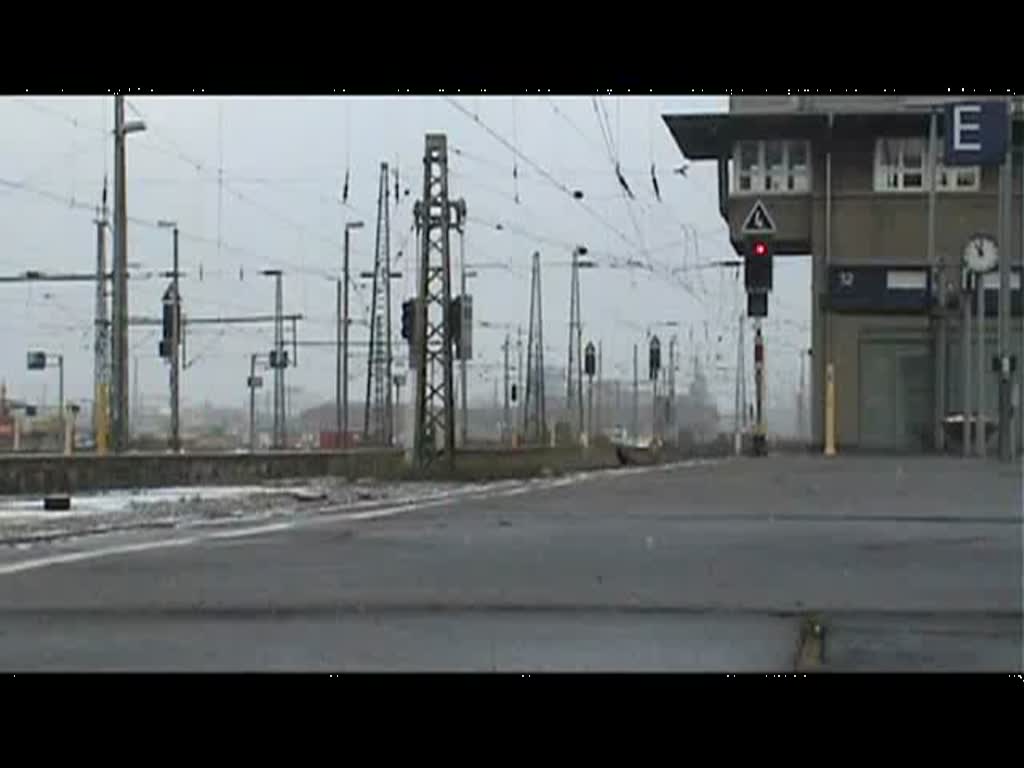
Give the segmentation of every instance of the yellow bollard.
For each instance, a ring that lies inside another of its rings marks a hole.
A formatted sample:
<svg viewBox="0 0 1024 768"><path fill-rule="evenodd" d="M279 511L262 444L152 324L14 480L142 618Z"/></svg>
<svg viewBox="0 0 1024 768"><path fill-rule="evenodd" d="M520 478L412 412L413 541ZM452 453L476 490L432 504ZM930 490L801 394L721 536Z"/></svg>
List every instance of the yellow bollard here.
<svg viewBox="0 0 1024 768"><path fill-rule="evenodd" d="M106 382L98 386L97 399L95 406L95 418L94 427L95 449L98 455L107 455L109 447L109 421L108 398L108 388Z"/></svg>
<svg viewBox="0 0 1024 768"><path fill-rule="evenodd" d="M64 429L64 456L70 456L73 451L73 438L74 418L72 410L70 406L65 406L65 414L62 422Z"/></svg>
<svg viewBox="0 0 1024 768"><path fill-rule="evenodd" d="M825 450L824 452L826 456L834 456L836 452L835 443L835 398L834 365L830 362L826 368L825 414Z"/></svg>

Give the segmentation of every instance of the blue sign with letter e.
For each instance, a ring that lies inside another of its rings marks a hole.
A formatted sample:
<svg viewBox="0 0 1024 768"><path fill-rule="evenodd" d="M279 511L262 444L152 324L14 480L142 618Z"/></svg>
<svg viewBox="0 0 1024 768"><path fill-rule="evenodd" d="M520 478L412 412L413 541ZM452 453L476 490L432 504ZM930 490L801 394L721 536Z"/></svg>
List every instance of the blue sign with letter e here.
<svg viewBox="0 0 1024 768"><path fill-rule="evenodd" d="M943 162L946 166L967 165L999 165L1004 161L1008 143L1008 114L1006 100L948 104L945 113L945 154Z"/></svg>

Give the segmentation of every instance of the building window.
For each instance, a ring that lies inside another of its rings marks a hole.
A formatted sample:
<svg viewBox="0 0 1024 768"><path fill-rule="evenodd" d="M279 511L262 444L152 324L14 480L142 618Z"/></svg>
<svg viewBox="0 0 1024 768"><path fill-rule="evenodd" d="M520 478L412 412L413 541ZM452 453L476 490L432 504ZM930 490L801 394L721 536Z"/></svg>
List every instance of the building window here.
<svg viewBox="0 0 1024 768"><path fill-rule="evenodd" d="M734 166L735 176L733 188L738 194L770 193L774 194L805 193L810 189L809 154L807 142L794 140L737 141L734 153Z"/></svg>
<svg viewBox="0 0 1024 768"><path fill-rule="evenodd" d="M901 191L918 192L927 191L931 185L927 170L927 139L916 138L881 138L876 141L874 186L876 191ZM936 167L936 189L942 191L976 191L980 184L980 171L977 166L955 167L947 168L938 163Z"/></svg>

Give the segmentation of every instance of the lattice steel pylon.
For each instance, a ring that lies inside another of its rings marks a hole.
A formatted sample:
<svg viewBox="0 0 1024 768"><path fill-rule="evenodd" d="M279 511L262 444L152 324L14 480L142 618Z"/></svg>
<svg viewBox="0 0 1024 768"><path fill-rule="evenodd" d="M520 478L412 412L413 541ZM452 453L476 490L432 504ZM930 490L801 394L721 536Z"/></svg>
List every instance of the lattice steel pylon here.
<svg viewBox="0 0 1024 768"><path fill-rule="evenodd" d="M546 434L542 312L540 258L539 252L534 252L532 267L529 330L527 349L526 379L524 405L524 436L527 442L543 443Z"/></svg>
<svg viewBox="0 0 1024 768"><path fill-rule="evenodd" d="M375 256L371 307L370 336L364 429L364 440L390 446L393 440L392 391L390 383L392 376L392 359L390 280L390 228L389 213L390 193L388 163L381 163L378 200Z"/></svg>
<svg viewBox="0 0 1024 768"><path fill-rule="evenodd" d="M455 419L453 377L453 337L451 331L451 296L450 233L454 211L448 193L447 141L445 134L426 134L425 143L423 199L417 203L416 217L420 224L420 256L413 351L417 358L415 429L414 436L414 462L417 467L425 468L441 460L450 469L454 469L455 449Z"/></svg>

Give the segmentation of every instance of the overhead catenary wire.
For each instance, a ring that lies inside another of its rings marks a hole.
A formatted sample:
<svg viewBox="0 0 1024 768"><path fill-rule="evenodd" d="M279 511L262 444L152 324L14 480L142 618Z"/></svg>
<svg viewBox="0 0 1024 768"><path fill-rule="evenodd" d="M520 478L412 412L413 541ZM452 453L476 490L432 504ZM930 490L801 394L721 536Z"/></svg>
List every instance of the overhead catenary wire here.
<svg viewBox="0 0 1024 768"><path fill-rule="evenodd" d="M497 141L509 149L521 160L546 179L555 187L577 202L581 208L604 227L610 230L621 240L632 249L637 249L637 244L610 223L583 200L577 198L569 187L556 178L545 169L523 153L500 134L466 109L457 101L450 97L445 97L446 101L459 111L472 120Z"/></svg>
<svg viewBox="0 0 1024 768"><path fill-rule="evenodd" d="M643 171L624 167L621 162L621 157L616 149L609 122L605 118L598 104L596 97L591 97L591 104L598 121L604 144L603 148L597 145L583 129L554 104L549 97L548 101L553 110L564 120L599 154L610 161L613 167L617 166L616 181L622 190L624 178L620 178L620 174L641 175ZM711 232L698 233L693 226L680 220L669 207L658 206L658 210L672 220L674 227L679 227L693 234L694 250L698 248L699 239L713 234L720 235L722 231L720 227ZM653 172L654 163L653 148L653 139L651 139L650 157L655 201L660 203L660 190ZM634 200L644 211L645 215L651 216L654 211L641 200L634 196ZM694 182L710 195L705 186L699 179L693 178ZM689 234L683 242L685 249L689 250ZM698 277L702 290L705 290L702 277ZM591 173L605 173L596 168ZM649 128L653 131L653 120Z"/></svg>
<svg viewBox="0 0 1024 768"><path fill-rule="evenodd" d="M595 113L605 141L609 158L622 194L627 214L640 242L644 243L644 234L629 203L636 198L622 173L620 159L616 148L607 114L603 102L599 102L598 97L592 97Z"/></svg>
<svg viewBox="0 0 1024 768"><path fill-rule="evenodd" d="M628 236L629 250L622 250L616 251L612 248L607 248L603 255L598 249L591 248L590 252L595 258L599 258L606 263L610 263L613 257L621 264L629 259L626 258L635 251L640 254L646 263L650 261L650 268L644 267L643 271L651 273L652 277L658 277L668 269L655 256L659 251L660 247L667 249L676 247L687 241L676 241L676 244L648 248L646 242L640 242L638 250L632 241L638 239L643 241L644 237L650 238L652 234L657 237L658 222L644 222L644 228L634 236L631 232L629 227L620 217L617 222L612 220L613 224L617 223L624 233ZM268 193L264 195L258 190L247 189L245 185L250 184L270 187L288 183L304 183L297 180L290 181L286 179L274 178L272 174L255 178L250 180L231 174L231 178L227 179L228 183L234 186L235 190L248 197L255 202L254 209L262 205L270 208L274 207L273 203L274 195ZM517 178L515 166L519 165L521 171L530 165L521 159L519 155L512 151L512 168L505 167L505 181L500 184L507 196L508 188L506 183L510 169L513 176L512 202L515 203L516 193L522 193L525 189L526 195L520 196L520 201L530 202L529 194L533 187L517 189L518 182L523 181L524 185L528 182L539 183L550 185L551 181L543 180L541 174L529 172L536 170L531 168L525 173ZM524 221L522 216L516 216L517 221L504 223L504 228L511 233L518 234L513 230L518 229L524 232L530 232L534 236L543 233L545 218L533 216L531 211L531 216ZM622 133L622 125L620 124L613 133L613 154L625 173L630 175L630 179L635 182L634 174L636 173L634 169L622 166L622 161L628 158L622 158L619 153L624 147L628 154L630 145L624 141L628 133L628 123L626 135ZM223 234L219 225L215 236L197 231L193 232L183 231L182 236L183 240L190 240L194 242L221 248L224 241ZM180 155L188 155L180 148L181 141L173 142L174 149L165 140L164 132L158 124L153 135L159 142L161 151L169 157L176 157L183 162L189 162ZM296 268L292 270L300 274L313 275L331 280L336 279L337 269L333 267L326 269L318 269L310 257L305 269ZM324 229L322 220L317 222L321 226L311 225L305 220L305 215L290 215L290 226L298 225L300 233L310 232L317 233ZM513 105L513 128L512 135L514 148L522 149L518 132L518 119L523 116L522 109L518 115ZM558 120L570 125L570 121L564 118L563 113L567 118L573 112L565 107L561 109L552 102L550 105ZM595 203L594 209L600 211L603 218L608 219L604 212L620 213L617 209L618 203L613 207L607 204ZM218 268L206 271L207 276L221 275L227 279L231 278L234 273L232 270ZM565 239L556 242L556 238L548 238L548 244L554 247L573 247L575 243L571 240ZM246 255L250 254L262 259L257 252L257 250L250 247L244 248L239 247L234 251L224 248L225 253L235 252ZM571 181L573 177L566 177L566 174L557 171L558 163L557 159L555 167L546 162L547 169L555 171L552 175L558 177L567 182ZM197 175L205 181L210 169L205 163L201 163L201 171L197 171ZM323 242L331 242L332 248L338 248L337 240L341 237L333 236L324 237ZM648 184L632 185L638 199L642 197L640 187L646 186L649 192L651 188ZM616 101L616 110L617 123L621 123L622 118L621 111L621 102ZM670 254L666 258L671 262L673 267L678 265L678 256ZM328 202L338 205L337 194L339 185L335 184L333 195L335 199ZM322 183L326 186L329 180L325 176L325 180L309 180L310 184L318 184ZM129 220L136 224L152 225L148 222L140 222L136 216ZM278 209L287 213L294 213L294 205L290 208ZM358 281L354 281L354 290L360 294L360 286ZM614 244L624 241L620 235L616 233ZM646 200L637 199L635 205L641 208ZM488 114L499 115L499 110L486 109ZM247 261L245 269L247 280L251 268ZM349 165L349 149L346 145L346 165ZM136 102L141 106L145 107L149 112L148 102ZM535 219L541 226L533 226L530 218ZM588 194L587 201L592 202L597 198ZM268 213L266 218L279 221L276 217ZM495 206L492 202L492 207L497 207L500 211L508 206ZM83 206L81 210L89 210L95 206ZM603 121L608 124L606 108ZM229 192L233 200L239 200L237 196ZM189 175L184 168L181 172L182 176ZM656 243L665 237L659 237L651 243ZM75 194L71 195L72 201L80 190L76 190ZM639 229L634 220L632 229ZM706 298L710 301L714 298L709 294ZM582 100L581 104L586 108L586 102ZM135 144L138 140L133 138L131 143ZM286 262L290 270L293 264ZM634 215L630 207L630 213L631 219ZM109 131L104 131L105 136L109 136ZM662 210L669 210L667 204ZM304 195L307 190L299 190ZM504 216L497 221L505 221ZM592 123L589 132L592 136ZM641 158L633 157L634 162ZM580 132L581 137L588 134ZM133 184L139 180L133 178ZM281 263L275 259L272 263ZM602 258L606 253L609 258ZM351 206L342 206L344 207L355 209ZM409 235L407 234L405 240L408 241ZM531 138L524 134L525 139ZM318 241L321 239L314 234ZM606 169L601 173L608 173ZM557 232L562 228L555 228ZM190 164L191 169L196 167ZM513 272L518 278L518 273ZM699 237L705 237L702 233ZM172 129L175 124L171 123ZM228 235L232 234L229 229ZM337 181L337 174L334 179ZM696 277L700 276L699 271ZM139 137L144 138L144 134ZM103 153L105 158L107 153ZM314 190L309 190L311 194ZM713 285L713 281L708 280ZM617 196L621 195L620 191Z"/></svg>
<svg viewBox="0 0 1024 768"><path fill-rule="evenodd" d="M151 149L190 165L200 174L204 173L205 164L184 152L176 143L162 135L138 107L126 98L125 103L134 114L147 122L147 132L159 137L170 149L139 141L133 142L133 146ZM250 255L274 266L286 266L289 270L321 276L329 274L322 270L305 270L300 267L296 269L294 263L286 260L267 260L255 251L227 243L221 238L211 238L179 228L179 234L183 239L224 249L240 255ZM65 203L71 208L95 212L95 205L76 200L74 196L66 197L24 182L0 178L0 186L32 192L55 202ZM109 132L56 108L40 105L30 101L18 99L19 102L39 112L58 117L75 127L100 133L107 137ZM274 210L233 189L228 189L235 197L272 215L281 216ZM151 228L157 228L157 221L129 215L127 222ZM310 229L283 216L288 224L301 230ZM332 238L323 237L325 241L337 247ZM205 174L212 181L217 181L217 176Z"/></svg>
<svg viewBox="0 0 1024 768"><path fill-rule="evenodd" d="M236 189L233 180L225 179L222 174L206 170L207 164L186 152L175 142L162 133L154 124L153 120L146 116L131 100L125 100L126 104L137 116L146 121L147 132L170 147L170 155L193 167L199 175L223 185L226 190L238 200L260 210L299 232L305 232L334 247L338 246L335 237L316 231L311 227L296 221L290 217Z"/></svg>
<svg viewBox="0 0 1024 768"><path fill-rule="evenodd" d="M95 214L95 205L74 199L31 184L0 177L0 186L31 193L55 203L65 205L70 209ZM286 267L290 271L324 277L333 277L333 273L327 270L314 268L302 268L289 261L280 259L268 259L256 251L223 241L225 250L260 259L263 264ZM179 237L183 240L214 246L218 245L215 239L179 227ZM160 228L157 220L147 219L136 216L128 216L126 219L129 223L155 230Z"/></svg>
<svg viewBox="0 0 1024 768"><path fill-rule="evenodd" d="M127 98L124 104L138 117L146 121L147 129L146 133L166 146L161 146L141 137L133 141L133 147L154 152L179 161L193 168L204 180L216 183L221 183L215 171L205 172L208 164L187 152L165 134L143 111L140 107ZM76 128L91 131L107 139L113 131L77 117L61 109L43 105L28 99L19 98L14 101L40 113L59 118ZM241 201L260 208L271 215L279 218L290 226L312 232L312 227L294 221L262 203L254 200L235 189L233 195ZM286 183L282 180L261 177L238 180L233 178L227 184L233 186L238 183L269 184ZM340 201L343 206L365 218L368 216L366 212L346 201ZM337 246L332 236L317 233L317 237L322 237L328 243ZM216 244L216 240L210 242Z"/></svg>
<svg viewBox="0 0 1024 768"><path fill-rule="evenodd" d="M566 185L555 178L545 169L537 164L518 148L508 142L505 138L452 98L446 97L447 101L466 116L476 121L479 126L500 143L510 149L543 176L554 186L574 199L578 199ZM577 201L585 211L632 248L636 249L636 244L632 241L617 228L608 223L607 219L601 216L582 200ZM681 287L697 301L703 303L702 298L694 291L692 287L671 273L669 268L660 265L659 271L665 271L667 278ZM637 250L642 254L644 250L642 245ZM654 265L649 265L652 272L656 271Z"/></svg>

